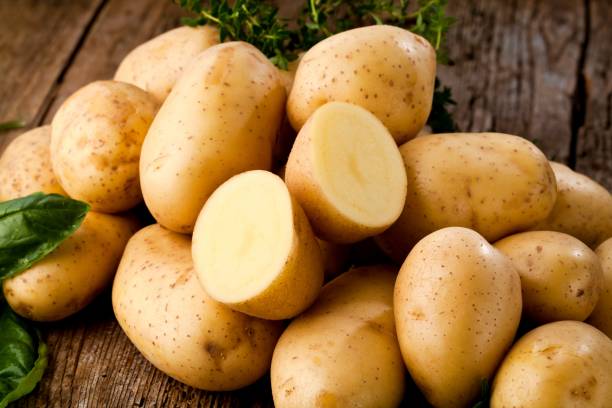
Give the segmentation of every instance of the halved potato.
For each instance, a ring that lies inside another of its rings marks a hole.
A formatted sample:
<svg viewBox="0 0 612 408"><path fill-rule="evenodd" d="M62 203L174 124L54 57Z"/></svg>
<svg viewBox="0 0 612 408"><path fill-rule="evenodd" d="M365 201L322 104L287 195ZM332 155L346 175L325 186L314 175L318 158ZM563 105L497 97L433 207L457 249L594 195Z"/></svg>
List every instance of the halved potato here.
<svg viewBox="0 0 612 408"><path fill-rule="evenodd" d="M401 214L406 197L407 187L407 178L401 155L391 134L373 114L359 106L341 102L331 102L318 109L298 134L287 164L285 179L290 191L302 206L319 237L330 242L341 243L352 243L380 233L390 226Z"/></svg>
<svg viewBox="0 0 612 408"><path fill-rule="evenodd" d="M257 317L274 320L290 318L305 310L315 299L323 284L323 263L320 249L306 217L299 205L292 197L281 179L272 173L260 170L255 170L236 175L218 188L208 200L197 220L193 236L192 253L197 274L205 290L211 297L235 310Z"/></svg>

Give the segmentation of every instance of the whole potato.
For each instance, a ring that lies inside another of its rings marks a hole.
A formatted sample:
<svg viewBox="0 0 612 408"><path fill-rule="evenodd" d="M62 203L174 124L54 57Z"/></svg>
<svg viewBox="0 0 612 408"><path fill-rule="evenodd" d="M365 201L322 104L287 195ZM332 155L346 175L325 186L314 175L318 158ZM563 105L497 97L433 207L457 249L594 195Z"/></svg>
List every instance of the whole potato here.
<svg viewBox="0 0 612 408"><path fill-rule="evenodd" d="M152 225L138 232L128 243L114 282L112 296L114 312L121 327L140 352L155 366L168 375L193 387L215 391L235 390L254 382L269 370L273 349L282 328L278 323L253 318L232 310L210 298L200 285L195 274L191 257L191 243L189 237L163 229L158 225Z"/></svg>
<svg viewBox="0 0 612 408"><path fill-rule="evenodd" d="M94 211L112 213L128 210L142 201L139 179L139 162L141 147L147 131L157 111L157 103L149 94L133 85L112 81L96 81L80 89L68 98L61 106L52 121L51 158L53 169L62 187L73 198L88 202Z"/></svg>
<svg viewBox="0 0 612 408"><path fill-rule="evenodd" d="M219 43L220 35L218 29L209 25L197 27L184 26L170 30L138 46L127 55L120 64L114 76L114 80L132 84L148 92L161 104L166 98L182 73L195 58L199 54L208 48Z"/></svg>
<svg viewBox="0 0 612 408"><path fill-rule="evenodd" d="M393 314L393 287L396 275L394 267L375 266L354 269L344 274L325 286L317 302L306 312L292 322L280 338L273 355L271 373L272 392L276 408L295 407L399 407L404 391L404 378L405 372L395 333Z"/></svg>
<svg viewBox="0 0 612 408"><path fill-rule="evenodd" d="M536 322L543 323L561 320L585 320L592 312L600 297L603 281L602 267L596 254L578 239L564 233L545 231L535 231L516 234L498 241L494 246L510 258L520 275L524 314Z"/></svg>
<svg viewBox="0 0 612 408"><path fill-rule="evenodd" d="M555 175L558 192L556 203L549 217L535 225L532 229L537 230L549 230L562 232L574 236L592 248L601 243L612 236L612 195L605 188L586 176L576 172L561 163L550 162Z"/></svg>
<svg viewBox="0 0 612 408"><path fill-rule="evenodd" d="M111 283L125 246L131 236L137 229L137 223L131 218L89 212L79 229L58 246L53 252L22 273L3 281L3 292L8 303L15 312L28 319L38 321L54 321L62 319L77 312L86 306L104 289Z"/></svg>
<svg viewBox="0 0 612 408"><path fill-rule="evenodd" d="M330 101L349 102L363 107L378 117L389 130L398 144L415 137L425 124L431 111L436 71L436 54L432 46L423 38L399 27L384 25L375 25L346 31L332 36L318 43L304 55L298 67L287 105L288 116L294 128L299 131L316 109Z"/></svg>
<svg viewBox="0 0 612 408"><path fill-rule="evenodd" d="M451 227L439 230L422 239L412 250L401 268L395 285L394 300L394 309L398 338L404 361L412 377L430 403L437 407L464 407L478 398L482 380L489 380L511 344L517 329L521 315L521 297L520 278L511 261L476 232L463 228Z"/></svg>
<svg viewBox="0 0 612 408"><path fill-rule="evenodd" d="M588 323L594 326L603 332L612 339L612 237L600 245L595 252L600 260L603 272L603 280L601 296L594 310L587 320Z"/></svg>
<svg viewBox="0 0 612 408"><path fill-rule="evenodd" d="M159 223L170 230L183 233L191 233L197 217L203 205L215 189L232 176L245 171L255 169L270 169L276 135L282 119L285 100L285 91L277 70L262 53L250 44L239 42L230 42L211 47L198 56L192 65L178 81L161 108L148 133L143 146L140 164L142 191L148 208Z"/></svg>
<svg viewBox="0 0 612 408"><path fill-rule="evenodd" d="M612 340L596 329L584 323L575 321L560 321L541 326L524 335L512 348L504 360L496 375L492 388L491 408L521 407L530 408L579 408L609 408L612 403Z"/></svg>
<svg viewBox="0 0 612 408"><path fill-rule="evenodd" d="M51 126L42 126L25 132L12 141L0 157L0 201L6 201L22 197L37 192L42 192L48 194L66 194L58 182L53 172L50 155Z"/></svg>
<svg viewBox="0 0 612 408"><path fill-rule="evenodd" d="M400 147L408 178L408 194L402 214L396 222L376 240L382 249L401 263L409 251L421 238L438 229L451 226L459 226L473 229L492 242L510 234L524 230L545 219L553 208L556 197L556 187L554 175L544 154L530 142L517 136L494 133L459 133L420 136Z"/></svg>

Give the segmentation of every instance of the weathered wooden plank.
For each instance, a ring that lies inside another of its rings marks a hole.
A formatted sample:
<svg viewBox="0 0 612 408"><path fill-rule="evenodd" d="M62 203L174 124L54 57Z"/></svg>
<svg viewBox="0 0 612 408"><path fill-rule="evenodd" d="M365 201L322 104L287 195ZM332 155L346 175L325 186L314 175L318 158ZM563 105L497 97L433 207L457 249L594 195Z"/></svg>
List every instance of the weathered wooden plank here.
<svg viewBox="0 0 612 408"><path fill-rule="evenodd" d="M77 48L84 33L104 0L47 0L43 1L33 0L0 0L0 122L15 119L22 119L31 127L36 126L49 101L49 96L61 77L65 66ZM20 131L4 132L0 140L0 153L4 147Z"/></svg>
<svg viewBox="0 0 612 408"><path fill-rule="evenodd" d="M585 80L585 122L582 128L577 142L576 169L592 177L612 191L612 43L612 6L608 0L590 0L590 26L583 73Z"/></svg>
<svg viewBox="0 0 612 408"><path fill-rule="evenodd" d="M54 95L51 106L43 119L44 123L49 123L57 109L68 96L81 87L95 80L104 79L111 79L119 63L133 48L160 33L174 27L178 26L181 13L180 8L168 0L147 0L131 1L109 0L102 10L97 20L74 61L66 71L65 79Z"/></svg>
<svg viewBox="0 0 612 408"><path fill-rule="evenodd" d="M443 82L451 87L457 103L455 117L461 129L467 131L497 131L520 135L531 139L551 158L563 161L568 160L572 129L571 124L572 98L576 85L576 73L584 35L584 6L582 1L568 0L551 1L523 0L504 1L474 0L449 2L449 13L457 18L457 22L450 32L448 41L450 58L455 64L451 67L441 67L440 72Z"/></svg>

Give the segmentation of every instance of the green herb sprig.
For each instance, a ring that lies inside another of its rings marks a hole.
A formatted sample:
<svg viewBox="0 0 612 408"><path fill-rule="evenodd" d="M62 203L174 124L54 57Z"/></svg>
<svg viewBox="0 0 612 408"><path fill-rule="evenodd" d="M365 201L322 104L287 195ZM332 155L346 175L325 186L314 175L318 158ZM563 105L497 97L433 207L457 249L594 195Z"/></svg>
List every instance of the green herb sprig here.
<svg viewBox="0 0 612 408"><path fill-rule="evenodd" d="M20 120L14 120L12 121L11 121L0 123L0 132L2 131L6 131L25 127L26 123Z"/></svg>

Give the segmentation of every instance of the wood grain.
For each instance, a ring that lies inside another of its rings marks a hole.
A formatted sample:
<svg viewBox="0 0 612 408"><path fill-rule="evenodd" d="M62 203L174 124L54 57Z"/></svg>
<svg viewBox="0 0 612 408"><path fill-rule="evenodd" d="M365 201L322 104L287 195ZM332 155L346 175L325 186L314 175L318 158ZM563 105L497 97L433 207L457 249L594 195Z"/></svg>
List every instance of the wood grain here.
<svg viewBox="0 0 612 408"><path fill-rule="evenodd" d="M24 120L30 128L36 126L49 104L50 96L57 85L62 79L65 68L78 50L80 42L90 23L98 12L104 0L42 0L0 0L0 122L17 119ZM20 130L1 134L0 152L4 147Z"/></svg>
<svg viewBox="0 0 612 408"><path fill-rule="evenodd" d="M550 158L566 162L570 155L572 98L576 85L576 75L584 34L584 8L581 1L569 0L552 1L524 0L501 1L475 0L473 1L449 1L449 13L458 19L448 36L449 53L454 66L440 68L440 75L444 83L452 88L457 104L454 117L462 131L496 131L519 135L534 141Z"/></svg>
<svg viewBox="0 0 612 408"><path fill-rule="evenodd" d="M612 23L612 8L608 0L590 0L590 11L589 16L590 24L584 66L582 73L585 87L584 98L584 124L580 132L576 148L576 169L592 177L612 191Z"/></svg>

